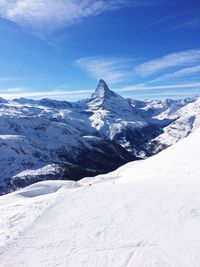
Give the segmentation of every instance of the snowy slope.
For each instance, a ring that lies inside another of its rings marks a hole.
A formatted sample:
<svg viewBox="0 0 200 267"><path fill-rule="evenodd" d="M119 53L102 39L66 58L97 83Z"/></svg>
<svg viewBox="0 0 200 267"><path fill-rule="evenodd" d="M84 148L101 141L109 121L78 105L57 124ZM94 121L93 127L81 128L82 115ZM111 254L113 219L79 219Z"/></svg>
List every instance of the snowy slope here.
<svg viewBox="0 0 200 267"><path fill-rule="evenodd" d="M95 177L89 180L85 179L77 183L69 182L48 182L36 184L15 193L0 197L1 239L0 260L2 267L17 266L36 266L41 267L45 266L92 267L122 267L165 267L195 267L200 266L199 244L200 234L199 230L200 220L200 167L198 158L200 149L200 129L198 129L188 137L160 153L143 161L130 163L107 175Z"/></svg>

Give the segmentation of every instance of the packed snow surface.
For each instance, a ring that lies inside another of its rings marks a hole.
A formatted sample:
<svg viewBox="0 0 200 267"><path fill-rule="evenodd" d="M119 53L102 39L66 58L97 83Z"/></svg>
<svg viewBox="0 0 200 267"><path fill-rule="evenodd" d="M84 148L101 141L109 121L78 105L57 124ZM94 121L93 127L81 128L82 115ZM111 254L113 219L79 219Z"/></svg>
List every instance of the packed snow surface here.
<svg viewBox="0 0 200 267"><path fill-rule="evenodd" d="M48 181L35 184L24 189L8 195L0 197L0 240L1 244L0 255L0 267L18 266L35 267L59 266L80 267L193 267L200 267L200 166L199 162L200 140L200 129L197 129L194 133L157 155L142 161L130 163L107 175L102 175L77 182L63 181Z"/></svg>

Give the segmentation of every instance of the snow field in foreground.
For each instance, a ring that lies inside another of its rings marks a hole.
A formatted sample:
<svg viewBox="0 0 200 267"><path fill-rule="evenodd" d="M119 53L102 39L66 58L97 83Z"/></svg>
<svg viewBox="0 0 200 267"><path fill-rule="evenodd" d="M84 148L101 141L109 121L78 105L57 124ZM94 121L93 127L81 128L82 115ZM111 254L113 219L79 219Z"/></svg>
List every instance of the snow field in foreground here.
<svg viewBox="0 0 200 267"><path fill-rule="evenodd" d="M37 266L102 267L195 267L200 266L200 233L199 229L200 221L200 167L199 162L200 140L200 130L198 129L190 136L164 151L146 160L137 163L130 163L107 175L84 180L79 182L55 182L49 181L33 185L22 190L0 198L0 224L2 231L0 235L1 246L0 253L1 267L16 266Z"/></svg>

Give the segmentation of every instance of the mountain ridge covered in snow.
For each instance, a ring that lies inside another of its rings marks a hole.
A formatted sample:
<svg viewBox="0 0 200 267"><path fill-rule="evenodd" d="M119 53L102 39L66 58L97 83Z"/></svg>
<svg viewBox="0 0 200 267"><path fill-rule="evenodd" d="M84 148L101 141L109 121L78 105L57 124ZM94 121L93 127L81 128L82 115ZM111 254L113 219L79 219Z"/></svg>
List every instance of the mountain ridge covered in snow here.
<svg viewBox="0 0 200 267"><path fill-rule="evenodd" d="M101 79L91 98L73 103L48 99L34 100L22 98L11 101L1 99L0 104L0 194L6 193L26 186L35 182L52 179L75 180L112 171L126 163L153 155L170 145L185 137L200 125L199 115L200 111L199 98L193 98L181 100L173 100L159 101L155 100L141 101L126 99L109 89L105 81Z"/></svg>

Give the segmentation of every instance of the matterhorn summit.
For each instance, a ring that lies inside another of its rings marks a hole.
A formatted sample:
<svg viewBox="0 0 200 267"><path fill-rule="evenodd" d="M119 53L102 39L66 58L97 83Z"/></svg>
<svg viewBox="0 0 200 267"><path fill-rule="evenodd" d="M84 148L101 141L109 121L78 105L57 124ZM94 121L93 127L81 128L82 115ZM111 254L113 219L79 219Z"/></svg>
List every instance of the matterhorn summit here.
<svg viewBox="0 0 200 267"><path fill-rule="evenodd" d="M117 96L117 94L110 90L106 82L102 79L101 78L94 93L92 96L92 99L103 99L101 100L109 98L112 96Z"/></svg>
<svg viewBox="0 0 200 267"><path fill-rule="evenodd" d="M102 79L100 79L100 80L95 91L92 95L90 100L89 101L89 105L92 110L102 107L100 108L105 108L108 110L115 110L118 114L119 108L121 108L124 110L127 110L132 112L132 108L128 102L128 101L118 94L111 90L109 88L106 82Z"/></svg>

